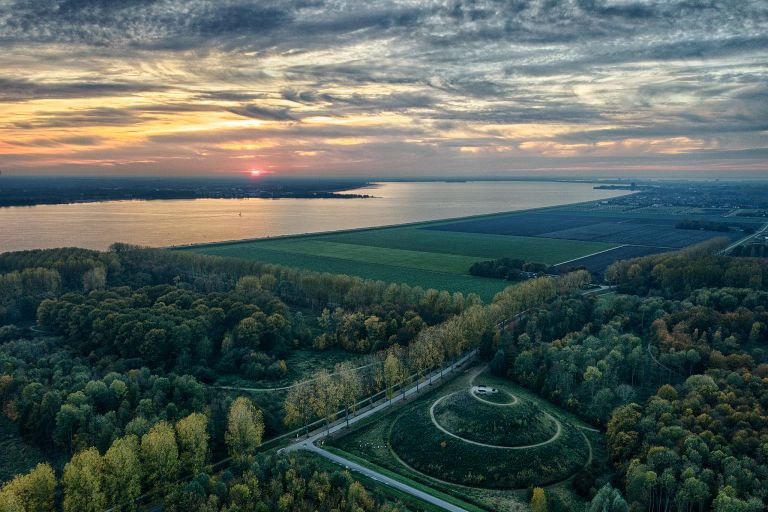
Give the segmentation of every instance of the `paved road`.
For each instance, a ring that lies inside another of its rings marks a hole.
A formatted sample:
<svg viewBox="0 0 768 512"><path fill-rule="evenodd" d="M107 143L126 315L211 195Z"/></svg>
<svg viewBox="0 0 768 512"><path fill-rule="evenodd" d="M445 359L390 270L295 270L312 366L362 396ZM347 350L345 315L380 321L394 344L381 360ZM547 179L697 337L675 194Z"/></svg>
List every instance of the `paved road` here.
<svg viewBox="0 0 768 512"><path fill-rule="evenodd" d="M466 510L453 504L366 467L317 447L316 442L346 427L346 419L341 419L333 424L310 435L307 439L299 441L279 451L286 452L298 450L306 450L321 456L329 460L384 484L416 497L436 506L452 512L467 512ZM397 403L417 393L416 384L403 393L399 393L390 401L386 401L349 419L350 425L376 414ZM452 374L455 370L475 357L477 350L473 350L451 365L442 370L442 376L438 370L431 375L433 383Z"/></svg>
<svg viewBox="0 0 768 512"><path fill-rule="evenodd" d="M424 501L449 511L454 512L467 512L467 510L444 500L435 497L425 492L410 486L372 470L366 467L334 454L326 451L313 444L309 444L303 448L317 454L350 470L366 476L374 480L401 491L419 498Z"/></svg>
<svg viewBox="0 0 768 512"><path fill-rule="evenodd" d="M726 254L737 246L757 237L765 235L768 230L768 222L759 230L752 234L738 240L728 246L720 251L719 250L719 254Z"/></svg>

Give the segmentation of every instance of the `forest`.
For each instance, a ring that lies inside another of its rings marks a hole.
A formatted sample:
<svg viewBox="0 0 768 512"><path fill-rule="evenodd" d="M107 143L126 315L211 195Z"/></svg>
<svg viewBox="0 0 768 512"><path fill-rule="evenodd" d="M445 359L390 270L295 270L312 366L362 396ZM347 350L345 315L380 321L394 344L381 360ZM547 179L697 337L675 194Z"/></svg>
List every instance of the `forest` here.
<svg viewBox="0 0 768 512"><path fill-rule="evenodd" d="M261 448L286 434L304 431L349 415L375 396L391 397L410 382L477 346L495 374L509 378L605 430L608 460L596 459L571 480L573 491L591 510L758 511L768 503L768 389L768 266L764 260L718 256L715 247L705 244L690 249L614 263L605 274L616 293L589 295L578 292L592 279L587 271L529 280L506 289L486 305L473 296L288 268L249 261L116 245L106 252L67 249L0 254L0 406L30 456L3 462L0 510L134 510L141 501L160 501L167 510L395 510L404 505L309 456L278 456ZM292 354L334 350L349 355L335 366L306 372L278 398L223 392L218 382L234 377L277 383L289 371ZM551 501L549 510L568 509L576 504Z"/></svg>
<svg viewBox="0 0 768 512"><path fill-rule="evenodd" d="M477 297L241 261L117 245L105 253L76 249L20 252L0 255L0 300L3 343L0 347L0 400L4 417L13 425L32 458L4 460L3 478L32 469L6 482L0 494L10 510L46 510L53 504L65 510L133 509L140 494L155 493L167 497L164 506L172 509L188 482L181 477L203 474L217 478L226 475L209 464L222 461L238 476L225 484L239 485L257 459L235 460L229 455L255 452L262 439L318 421L331 422L342 408L348 415L366 395L382 393L390 397L414 373L419 375L479 344L481 334L490 330L497 317L552 296L558 288L551 279L500 295L493 319ZM320 351L339 348L350 355L332 373L325 370L303 376L305 384L294 386L279 399L235 398L212 384L229 374L276 380L289 369L285 361L293 351ZM221 509L238 510L228 502L229 493L206 485L202 492ZM127 466L135 469L137 484L116 493L113 482L128 476L110 474ZM350 371L359 357L367 358L366 371ZM360 498L368 505L362 510L374 510L381 501ZM262 494L268 507L267 494L254 483L249 492ZM239 421L245 434L229 435ZM579 286L576 277L560 286ZM304 504L284 510L303 510Z"/></svg>
<svg viewBox="0 0 768 512"><path fill-rule="evenodd" d="M504 333L492 358L491 369L499 375L504 375L605 428L610 458L609 467L592 466L574 480L574 490L587 497L605 485L622 492L631 510L666 511L714 510L719 511L763 511L768 503L768 319L767 262L758 260L714 256L706 246L680 252L615 263L607 272L609 280L622 292L614 295L557 297L543 308L527 316ZM596 510L628 510L608 507Z"/></svg>

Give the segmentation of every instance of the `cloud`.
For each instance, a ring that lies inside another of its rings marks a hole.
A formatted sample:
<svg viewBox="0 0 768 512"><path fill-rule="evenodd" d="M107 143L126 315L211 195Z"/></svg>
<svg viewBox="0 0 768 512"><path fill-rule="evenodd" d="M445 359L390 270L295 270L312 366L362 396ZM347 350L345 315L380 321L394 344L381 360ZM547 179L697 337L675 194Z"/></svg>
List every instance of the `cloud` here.
<svg viewBox="0 0 768 512"><path fill-rule="evenodd" d="M18 121L13 123L14 128L27 129L54 128L77 128L101 126L119 126L134 125L149 121L151 117L139 114L128 109L104 107L100 108L88 109L74 111L42 112L27 121Z"/></svg>
<svg viewBox="0 0 768 512"><path fill-rule="evenodd" d="M166 86L123 82L35 82L24 79L0 77L0 102L14 102L41 99L84 98L112 96L123 96L149 92L155 92L166 90Z"/></svg>
<svg viewBox="0 0 768 512"><path fill-rule="evenodd" d="M261 107L252 104L234 108L230 108L229 111L240 116L261 120L274 121L296 121L297 119L291 115L288 109L280 109Z"/></svg>
<svg viewBox="0 0 768 512"><path fill-rule="evenodd" d="M600 148L611 148L611 158L634 164L639 151L654 159L683 159L653 153L657 140L689 141L676 148L705 159L747 161L764 146L768 113L768 71L763 54L768 45L768 4L763 0L389 0L370 2L331 0L8 0L0 2L0 138L31 149L58 143L88 149L98 141L103 161L137 161L109 154L122 151L139 154L142 161L177 162L179 170L196 158L244 158L249 155L222 145L257 147L252 154L290 163L296 151L331 159L329 165L349 169L378 155L399 166L423 157L423 168L467 169L467 161L498 170L511 165L544 165L552 153L567 146L573 160L607 158ZM111 132L123 134L131 127L123 149L108 143ZM400 159L390 153L400 150L410 157ZM270 145L249 143L268 138ZM248 120L270 121L262 126Z"/></svg>

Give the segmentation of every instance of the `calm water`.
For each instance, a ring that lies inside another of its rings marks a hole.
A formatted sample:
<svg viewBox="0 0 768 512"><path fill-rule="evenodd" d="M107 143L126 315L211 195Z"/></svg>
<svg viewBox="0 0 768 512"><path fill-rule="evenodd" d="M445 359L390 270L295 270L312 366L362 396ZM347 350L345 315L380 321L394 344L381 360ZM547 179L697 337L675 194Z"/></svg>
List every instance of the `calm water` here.
<svg viewBox="0 0 768 512"><path fill-rule="evenodd" d="M592 184L543 182L468 182L462 183L423 182L419 183L385 183L348 192L378 196L370 199L209 199L187 200L125 201L25 207L0 208L0 252L40 248L75 246L103 250L116 241L149 246L165 246L376 226L524 209L613 197L625 193L620 191L594 190Z"/></svg>

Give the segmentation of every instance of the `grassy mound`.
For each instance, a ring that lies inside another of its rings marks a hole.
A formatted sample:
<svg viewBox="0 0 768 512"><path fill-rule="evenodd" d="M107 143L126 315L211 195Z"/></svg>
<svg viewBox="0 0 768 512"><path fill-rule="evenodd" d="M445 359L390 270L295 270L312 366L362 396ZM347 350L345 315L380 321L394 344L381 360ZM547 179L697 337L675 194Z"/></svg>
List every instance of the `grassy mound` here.
<svg viewBox="0 0 768 512"><path fill-rule="evenodd" d="M492 488L525 488L531 485L546 485L566 478L575 472L588 459L588 448L581 434L572 427L565 425L559 438L552 442L534 448L518 449L491 448L471 444L447 435L434 426L431 420L429 410L431 404L422 404L402 414L391 427L390 445L401 460L413 468L423 473L445 481L470 486Z"/></svg>
<svg viewBox="0 0 768 512"><path fill-rule="evenodd" d="M529 401L519 401L513 405L497 406L485 403L472 396L470 391L466 390L447 396L439 401L434 408L435 420L446 430L462 438L489 445L511 447L529 445L543 442L553 437L558 429L555 422ZM482 398L495 397L505 393L496 393L483 396Z"/></svg>

